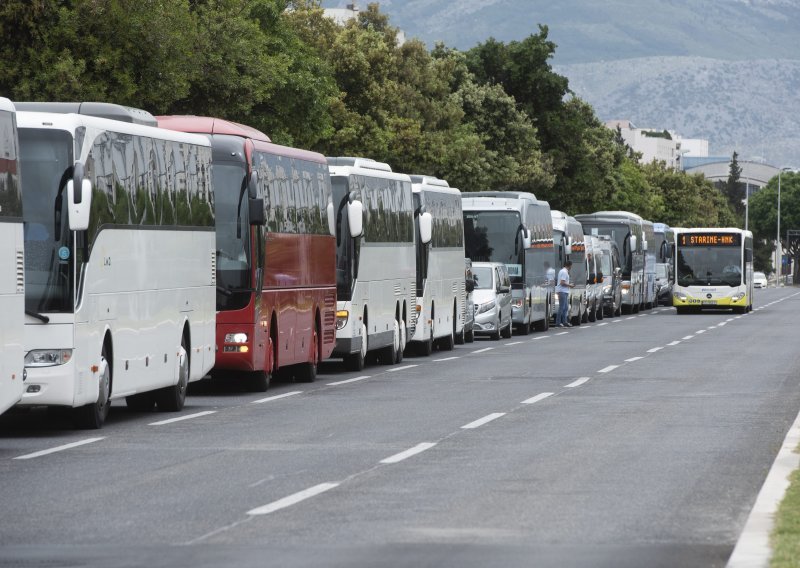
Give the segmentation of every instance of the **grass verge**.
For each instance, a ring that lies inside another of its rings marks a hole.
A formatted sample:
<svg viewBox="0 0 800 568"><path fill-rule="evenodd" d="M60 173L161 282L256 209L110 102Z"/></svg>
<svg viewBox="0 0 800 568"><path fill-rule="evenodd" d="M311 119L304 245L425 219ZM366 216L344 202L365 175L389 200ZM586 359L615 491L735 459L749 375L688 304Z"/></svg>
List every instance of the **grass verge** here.
<svg viewBox="0 0 800 568"><path fill-rule="evenodd" d="M800 566L800 470L795 470L790 477L790 485L780 505L776 515L775 522L771 536L772 556L770 564L771 568L795 568ZM800 452L799 446L794 452Z"/></svg>

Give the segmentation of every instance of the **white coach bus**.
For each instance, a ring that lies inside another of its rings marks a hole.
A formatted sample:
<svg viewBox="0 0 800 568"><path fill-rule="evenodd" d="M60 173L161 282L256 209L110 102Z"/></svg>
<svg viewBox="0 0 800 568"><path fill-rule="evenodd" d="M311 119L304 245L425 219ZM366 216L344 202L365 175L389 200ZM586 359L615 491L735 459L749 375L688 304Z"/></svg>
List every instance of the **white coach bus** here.
<svg viewBox="0 0 800 568"><path fill-rule="evenodd" d="M7 98L0 98L0 315L0 400L0 414L17 403L23 395L24 359L23 343L24 329L24 283L23 222L16 122L14 106Z"/></svg>
<svg viewBox="0 0 800 568"><path fill-rule="evenodd" d="M466 193L462 195L466 255L474 262L483 261L500 262L506 264L512 285L512 322L518 333L527 334L532 327L538 331L548 330L553 289L547 275L554 257L553 228L549 203L536 199L535 194L523 192L487 192Z"/></svg>
<svg viewBox="0 0 800 568"><path fill-rule="evenodd" d="M392 172L390 165L365 158L328 157L333 197L329 217L335 221L337 299L336 344L332 356L342 357L348 370L363 370L367 354L373 352L385 365L401 361L408 337L413 336L416 321L415 254L415 226L411 179L408 175ZM426 215L420 226L423 241L429 241L431 233L430 215ZM463 279L463 265L459 271Z"/></svg>
<svg viewBox="0 0 800 568"><path fill-rule="evenodd" d="M210 145L206 137L153 128L156 120L146 112L113 105L66 103L55 113L17 111L22 171L25 230L26 390L21 405L73 406L76 425L97 429L105 422L111 400L125 397L129 405L137 409L181 410L189 382L204 377L215 361L215 238ZM104 113L119 117L118 121L75 113ZM38 103L22 103L18 106L35 110Z"/></svg>
<svg viewBox="0 0 800 568"><path fill-rule="evenodd" d="M588 267L586 261L587 248L586 243L587 238L584 234L582 225L575 218L557 210L552 210L552 228L555 247L554 255L556 280L559 271L567 260L571 260L570 282L575 285L570 289L568 294L569 306L567 313L567 319L571 324L576 326L588 321L589 310L587 285L588 279ZM554 293L554 314L558 307L558 296Z"/></svg>
<svg viewBox="0 0 800 568"><path fill-rule="evenodd" d="M435 342L444 350L452 350L455 343L464 344L464 312L465 308L464 247L463 220L460 190L450 187L446 181L429 176L411 176L417 234L416 253L416 303L417 321L414 334L409 338L420 354L430 355ZM426 223L432 223L432 233L428 242L421 238L421 230ZM426 214L430 216L430 220L426 220Z"/></svg>
<svg viewBox="0 0 800 568"><path fill-rule="evenodd" d="M656 270L657 258L657 246L654 229L654 222L643 219L642 222L643 246L645 255L644 272L644 282L643 280L644 291L642 303L644 309L650 309L657 304Z"/></svg>

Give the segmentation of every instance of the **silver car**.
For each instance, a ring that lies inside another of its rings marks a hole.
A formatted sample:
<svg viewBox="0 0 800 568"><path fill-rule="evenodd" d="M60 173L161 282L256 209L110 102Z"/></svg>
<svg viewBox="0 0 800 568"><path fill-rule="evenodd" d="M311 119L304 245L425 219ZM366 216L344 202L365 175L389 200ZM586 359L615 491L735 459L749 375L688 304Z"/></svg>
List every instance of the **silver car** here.
<svg viewBox="0 0 800 568"><path fill-rule="evenodd" d="M501 336L510 338L512 334L511 284L507 269L504 264L491 262L474 262L472 266L473 279L474 283L473 298L475 314L473 327L475 335L488 335L495 340L499 340Z"/></svg>

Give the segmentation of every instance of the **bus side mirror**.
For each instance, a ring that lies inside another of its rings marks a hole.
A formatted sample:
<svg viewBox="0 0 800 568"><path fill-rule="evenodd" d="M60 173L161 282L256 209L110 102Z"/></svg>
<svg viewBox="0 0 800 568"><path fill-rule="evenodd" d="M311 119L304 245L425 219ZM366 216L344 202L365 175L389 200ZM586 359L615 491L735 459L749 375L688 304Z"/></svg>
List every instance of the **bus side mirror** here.
<svg viewBox="0 0 800 568"><path fill-rule="evenodd" d="M642 248L645 252L647 250L648 246L648 241L645 239L643 239L642 242Z"/></svg>
<svg viewBox="0 0 800 568"><path fill-rule="evenodd" d="M635 235L631 235L629 240L630 244L629 246L631 252L635 251L637 248L637 238Z"/></svg>
<svg viewBox="0 0 800 568"><path fill-rule="evenodd" d="M356 238L362 236L363 232L363 226L364 222L363 215L363 204L358 200L355 199L347 204L348 224L349 231L352 238Z"/></svg>
<svg viewBox="0 0 800 568"><path fill-rule="evenodd" d="M432 236L432 215L428 212L424 212L419 215L419 225L420 239L423 244L427 244L431 242Z"/></svg>
<svg viewBox="0 0 800 568"><path fill-rule="evenodd" d="M258 197L258 179L257 172L253 171L250 175L248 181L248 196L253 199Z"/></svg>
<svg viewBox="0 0 800 568"><path fill-rule="evenodd" d="M565 246L565 250L564 251L566 255L568 255L572 254L572 245L571 243L567 243Z"/></svg>
<svg viewBox="0 0 800 568"><path fill-rule="evenodd" d="M335 237L336 235L336 223L334 206L331 200L327 205L326 209L328 228L330 234Z"/></svg>
<svg viewBox="0 0 800 568"><path fill-rule="evenodd" d="M249 222L251 226L261 226L265 225L264 199L260 198L248 198L248 206Z"/></svg>
<svg viewBox="0 0 800 568"><path fill-rule="evenodd" d="M88 229L90 216L92 192L92 185L90 180L86 179L82 179L79 183L80 191L75 192L75 180L69 180L67 183L68 215L69 227L71 231L84 231Z"/></svg>
<svg viewBox="0 0 800 568"><path fill-rule="evenodd" d="M531 235L531 231L527 229L523 229L523 248L526 249L530 248L532 240Z"/></svg>

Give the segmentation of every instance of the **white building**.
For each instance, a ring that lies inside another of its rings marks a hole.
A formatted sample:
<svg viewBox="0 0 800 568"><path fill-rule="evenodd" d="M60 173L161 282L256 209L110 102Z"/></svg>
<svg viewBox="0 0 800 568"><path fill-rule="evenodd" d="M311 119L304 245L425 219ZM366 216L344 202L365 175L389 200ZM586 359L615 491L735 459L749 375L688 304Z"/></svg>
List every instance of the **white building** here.
<svg viewBox="0 0 800 568"><path fill-rule="evenodd" d="M628 120L613 120L605 123L608 128L615 130L619 128L625 142L633 151L641 154L641 163L649 163L655 161L662 161L670 168L681 169L680 161L684 151L681 138L674 133L663 130L638 128ZM705 151L707 156L708 148L708 142L699 140L691 144L693 150L702 151L702 142L705 142Z"/></svg>
<svg viewBox="0 0 800 568"><path fill-rule="evenodd" d="M346 5L345 8L327 8L323 10L324 15L333 20L338 26L343 26L351 20L358 18L360 10L358 4L354 2ZM405 34L403 30L397 29L397 47L402 46L405 42Z"/></svg>

